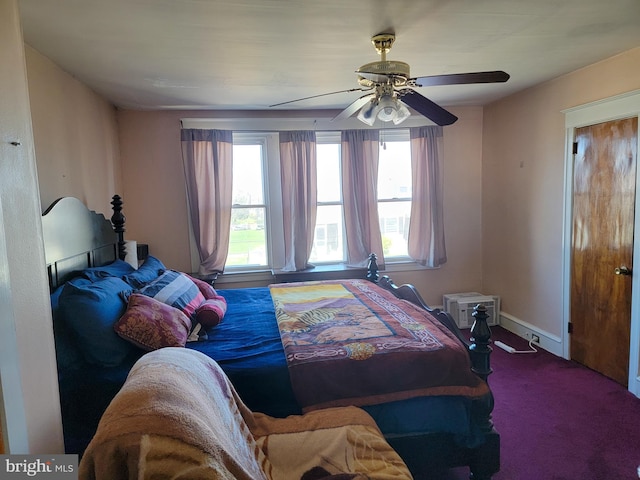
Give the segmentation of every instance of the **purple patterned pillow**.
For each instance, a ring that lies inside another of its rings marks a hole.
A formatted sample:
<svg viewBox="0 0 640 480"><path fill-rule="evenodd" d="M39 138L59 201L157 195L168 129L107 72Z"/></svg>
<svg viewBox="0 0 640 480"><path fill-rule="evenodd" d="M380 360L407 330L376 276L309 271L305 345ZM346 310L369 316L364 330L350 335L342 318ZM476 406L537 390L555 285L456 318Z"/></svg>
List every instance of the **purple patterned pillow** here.
<svg viewBox="0 0 640 480"><path fill-rule="evenodd" d="M184 347L191 329L191 320L180 310L144 295L134 293L130 295L126 311L114 325L115 332L122 338L145 350L149 351L165 347Z"/></svg>
<svg viewBox="0 0 640 480"><path fill-rule="evenodd" d="M203 303L205 299L198 287L186 274L172 270L167 270L159 276L159 277L136 292L153 298L157 300L180 310L190 318L194 315L196 308Z"/></svg>

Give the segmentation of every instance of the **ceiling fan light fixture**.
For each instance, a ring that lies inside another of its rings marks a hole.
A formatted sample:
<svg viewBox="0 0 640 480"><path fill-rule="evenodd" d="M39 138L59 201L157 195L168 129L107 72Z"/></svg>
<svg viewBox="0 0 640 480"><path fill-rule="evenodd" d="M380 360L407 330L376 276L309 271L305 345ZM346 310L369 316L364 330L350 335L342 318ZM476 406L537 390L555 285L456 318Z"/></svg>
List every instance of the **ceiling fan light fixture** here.
<svg viewBox="0 0 640 480"><path fill-rule="evenodd" d="M393 122L396 126L410 116L410 112L407 107L394 96L386 94L377 99L373 99L362 107L357 118L371 127L377 118L384 122Z"/></svg>
<svg viewBox="0 0 640 480"><path fill-rule="evenodd" d="M364 123L372 127L378 115L378 103L374 97L372 100L368 102L363 106L358 114L357 118Z"/></svg>
<svg viewBox="0 0 640 480"><path fill-rule="evenodd" d="M403 103L396 99L396 101L398 109L395 118L392 120L395 125L397 125L401 123L408 118L411 114L409 110Z"/></svg>
<svg viewBox="0 0 640 480"><path fill-rule="evenodd" d="M377 116L380 120L384 122L388 122L394 120L397 115L398 108L396 99L395 99L389 95L383 95L380 99L378 103L378 111Z"/></svg>

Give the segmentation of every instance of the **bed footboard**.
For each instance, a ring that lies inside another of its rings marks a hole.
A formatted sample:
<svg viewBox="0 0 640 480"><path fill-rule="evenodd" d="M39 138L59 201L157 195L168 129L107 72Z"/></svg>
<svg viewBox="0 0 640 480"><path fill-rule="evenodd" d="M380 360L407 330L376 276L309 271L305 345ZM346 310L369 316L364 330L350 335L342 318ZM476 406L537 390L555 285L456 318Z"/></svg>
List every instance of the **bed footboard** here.
<svg viewBox="0 0 640 480"><path fill-rule="evenodd" d="M453 439L446 435L436 436L428 435L418 440L430 449L437 447L442 455L430 456L430 458L439 458L442 464L420 465L424 461L412 457L416 447L415 439L396 439L390 442L395 449L409 457L408 463L413 472L427 470L440 466L447 467L469 465L473 480L486 480L499 470L500 460L500 437L493 424L492 413L494 406L494 398L491 390L485 395L472 401L472 420L478 430L483 433L485 441L476 448L458 448ZM479 305L474 309L473 315L475 319L468 341L464 336L449 313L428 306L414 286L408 284L397 286L388 276L384 276L376 282L382 287L390 291L397 297L411 302L430 312L456 336L466 348L470 357L472 371L486 382L492 371L490 361L491 351L491 332L487 322L488 317L485 306Z"/></svg>
<svg viewBox="0 0 640 480"><path fill-rule="evenodd" d="M476 307L473 314L475 321L471 331L470 341L466 339L449 313L438 309L434 309L426 304L415 287L409 284L398 286L387 276L383 276L378 282L379 286L390 291L397 297L411 302L430 312L456 336L466 347L471 359L473 371L486 382L492 371L490 365L491 345L491 332L487 322L488 317L485 306L480 305Z"/></svg>

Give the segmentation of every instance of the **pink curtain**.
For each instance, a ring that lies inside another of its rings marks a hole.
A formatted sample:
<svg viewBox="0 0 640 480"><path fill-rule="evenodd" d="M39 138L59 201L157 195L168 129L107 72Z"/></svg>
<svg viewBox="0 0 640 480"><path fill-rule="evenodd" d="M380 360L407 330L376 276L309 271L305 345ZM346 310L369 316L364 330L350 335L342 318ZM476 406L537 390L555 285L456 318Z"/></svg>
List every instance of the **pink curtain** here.
<svg viewBox="0 0 640 480"><path fill-rule="evenodd" d="M384 268L384 262L377 204L377 181L379 150L379 130L349 130L342 132L342 185L345 227L347 244L347 265L355 267L367 267L370 252L377 255L379 268Z"/></svg>
<svg viewBox="0 0 640 480"><path fill-rule="evenodd" d="M207 274L223 271L228 251L232 201L232 163L233 141L231 131L192 129L182 129L181 141L190 217L201 263L198 273Z"/></svg>
<svg viewBox="0 0 640 480"><path fill-rule="evenodd" d="M442 169L443 129L439 126L410 128L413 185L412 200L409 231L408 236L408 255L419 264L436 268L447 261L445 243L443 215L443 176Z"/></svg>
<svg viewBox="0 0 640 480"><path fill-rule="evenodd" d="M283 209L284 244L285 262L283 270L288 271L298 271L309 267L308 261L312 250L315 230L317 203L316 137L314 131L288 131L279 133L280 151L282 199Z"/></svg>

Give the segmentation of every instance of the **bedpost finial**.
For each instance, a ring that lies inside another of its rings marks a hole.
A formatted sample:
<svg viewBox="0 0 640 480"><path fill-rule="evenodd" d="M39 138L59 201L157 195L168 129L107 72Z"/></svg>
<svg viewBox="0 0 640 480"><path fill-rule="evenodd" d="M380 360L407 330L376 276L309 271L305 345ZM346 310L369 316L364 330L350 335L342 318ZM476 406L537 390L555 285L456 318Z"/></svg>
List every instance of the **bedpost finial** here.
<svg viewBox="0 0 640 480"><path fill-rule="evenodd" d="M473 316L475 320L471 329L471 343L469 350L472 357L473 371L486 381L488 377L492 372L490 364L490 356L492 349L490 346L491 340L491 331L487 322L488 316L486 307L479 303L474 309Z"/></svg>
<svg viewBox="0 0 640 480"><path fill-rule="evenodd" d="M118 257L122 260L124 260L126 256L126 250L124 236L125 229L124 227L126 219L122 211L123 202L120 196L116 194L112 198L111 202L112 206L113 214L111 218L114 230L118 237Z"/></svg>
<svg viewBox="0 0 640 480"><path fill-rule="evenodd" d="M367 272L366 279L374 283L377 283L379 279L379 271L377 263L377 257L375 253L371 253L369 257L368 268L367 266L368 271Z"/></svg>

